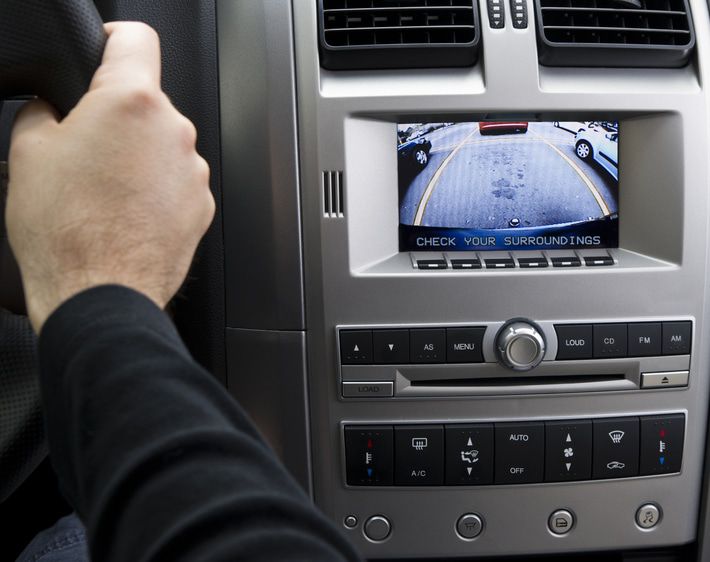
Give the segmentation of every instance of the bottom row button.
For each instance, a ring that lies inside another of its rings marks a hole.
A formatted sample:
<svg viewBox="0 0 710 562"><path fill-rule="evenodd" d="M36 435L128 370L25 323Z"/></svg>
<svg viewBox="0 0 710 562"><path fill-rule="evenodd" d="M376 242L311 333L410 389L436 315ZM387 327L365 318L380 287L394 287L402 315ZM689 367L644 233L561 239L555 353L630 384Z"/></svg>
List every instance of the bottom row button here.
<svg viewBox="0 0 710 562"><path fill-rule="evenodd" d="M391 531L391 525L389 521L386 517L379 515L368 518L364 525L364 533L368 539L377 542L384 541L389 535Z"/></svg>
<svg viewBox="0 0 710 562"><path fill-rule="evenodd" d="M552 512L548 521L548 525L551 532L557 535L564 535L570 532L574 525L574 516L570 511L563 509Z"/></svg>
<svg viewBox="0 0 710 562"><path fill-rule="evenodd" d="M480 516L473 514L465 514L458 519L456 526L457 533L463 540L471 540L477 538L481 533L483 529L483 522Z"/></svg>
<svg viewBox="0 0 710 562"><path fill-rule="evenodd" d="M656 526L660 520L661 516L660 510L656 505L648 503L640 507L636 514L636 521L639 527L646 529L650 529Z"/></svg>

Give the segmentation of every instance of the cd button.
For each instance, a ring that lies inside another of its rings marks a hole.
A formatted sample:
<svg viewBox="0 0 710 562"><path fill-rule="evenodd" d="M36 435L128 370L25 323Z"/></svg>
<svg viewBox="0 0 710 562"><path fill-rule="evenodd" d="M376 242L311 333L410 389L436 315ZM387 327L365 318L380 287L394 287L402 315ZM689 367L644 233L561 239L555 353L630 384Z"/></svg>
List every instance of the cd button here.
<svg viewBox="0 0 710 562"><path fill-rule="evenodd" d="M626 357L627 353L627 324L598 324L594 326L594 358L611 358Z"/></svg>
<svg viewBox="0 0 710 562"><path fill-rule="evenodd" d="M556 325L555 328L558 339L558 348L557 359L590 359L593 355L593 325Z"/></svg>

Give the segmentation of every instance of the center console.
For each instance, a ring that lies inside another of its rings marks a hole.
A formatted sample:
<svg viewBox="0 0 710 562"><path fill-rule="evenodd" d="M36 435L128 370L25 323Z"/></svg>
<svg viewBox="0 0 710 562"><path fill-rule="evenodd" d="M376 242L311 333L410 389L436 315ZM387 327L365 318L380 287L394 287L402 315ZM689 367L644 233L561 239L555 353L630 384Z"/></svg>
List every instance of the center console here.
<svg viewBox="0 0 710 562"><path fill-rule="evenodd" d="M318 65L318 16L315 2L304 2L294 11L303 191L310 411L315 499L367 556L381 558L547 553L647 547L691 542L695 537L707 414L707 350L701 344L705 331L708 183L707 97L699 81L709 62L700 54L691 64L675 69L552 68L538 63L535 29L494 28L481 16L482 57L472 68L329 71ZM703 3L693 6L696 19L707 20ZM706 25L697 30L698 45L705 40Z"/></svg>

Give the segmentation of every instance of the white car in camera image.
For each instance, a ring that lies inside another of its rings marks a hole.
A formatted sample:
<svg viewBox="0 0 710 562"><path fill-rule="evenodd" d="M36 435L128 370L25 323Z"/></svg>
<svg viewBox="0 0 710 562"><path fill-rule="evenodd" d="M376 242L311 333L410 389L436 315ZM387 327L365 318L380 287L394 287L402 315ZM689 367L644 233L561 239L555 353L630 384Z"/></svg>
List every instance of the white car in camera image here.
<svg viewBox="0 0 710 562"><path fill-rule="evenodd" d="M613 177L615 181L618 181L618 132L605 132L597 130L584 130L578 132L575 136L575 154L581 159L587 161L593 160L608 172Z"/></svg>

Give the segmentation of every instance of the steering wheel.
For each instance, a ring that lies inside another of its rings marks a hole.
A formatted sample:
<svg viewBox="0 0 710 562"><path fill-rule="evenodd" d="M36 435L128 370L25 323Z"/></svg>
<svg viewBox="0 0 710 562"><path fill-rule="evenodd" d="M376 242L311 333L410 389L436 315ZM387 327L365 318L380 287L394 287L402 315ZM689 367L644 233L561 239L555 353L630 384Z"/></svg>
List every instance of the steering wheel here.
<svg viewBox="0 0 710 562"><path fill-rule="evenodd" d="M0 4L0 100L20 96L39 96L52 104L63 117L70 111L88 89L91 80L102 59L106 38L101 18L92 0L3 0ZM42 418L39 383L37 374L36 339L25 315L19 277L4 231L4 221L0 220L0 502L4 501L36 468L48 453ZM0 194L0 211L4 211L4 188ZM4 166L0 164L0 185ZM0 153L0 160L6 159L6 154Z"/></svg>

